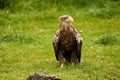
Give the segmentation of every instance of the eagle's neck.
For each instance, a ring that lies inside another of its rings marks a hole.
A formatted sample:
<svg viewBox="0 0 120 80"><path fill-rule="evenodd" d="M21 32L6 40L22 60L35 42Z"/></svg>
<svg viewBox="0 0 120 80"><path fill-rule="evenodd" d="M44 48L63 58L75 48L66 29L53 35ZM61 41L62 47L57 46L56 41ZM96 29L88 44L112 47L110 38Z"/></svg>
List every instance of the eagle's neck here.
<svg viewBox="0 0 120 80"><path fill-rule="evenodd" d="M60 29L63 30L65 30L69 28L72 28L72 23L70 22L62 22L60 25Z"/></svg>

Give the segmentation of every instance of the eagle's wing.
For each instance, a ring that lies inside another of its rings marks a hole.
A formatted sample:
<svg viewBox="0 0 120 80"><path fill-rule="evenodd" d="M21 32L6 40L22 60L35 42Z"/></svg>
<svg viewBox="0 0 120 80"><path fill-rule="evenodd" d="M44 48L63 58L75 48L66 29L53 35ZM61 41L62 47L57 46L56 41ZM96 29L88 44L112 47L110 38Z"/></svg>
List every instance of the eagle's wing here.
<svg viewBox="0 0 120 80"><path fill-rule="evenodd" d="M56 30L58 31L54 34L53 42L53 46L55 54L56 59L58 60L58 53L59 41L59 36L60 30Z"/></svg>
<svg viewBox="0 0 120 80"><path fill-rule="evenodd" d="M77 44L77 55L78 61L79 63L81 59L81 55L82 43L82 39L78 31L76 30L75 30L77 34L75 36Z"/></svg>

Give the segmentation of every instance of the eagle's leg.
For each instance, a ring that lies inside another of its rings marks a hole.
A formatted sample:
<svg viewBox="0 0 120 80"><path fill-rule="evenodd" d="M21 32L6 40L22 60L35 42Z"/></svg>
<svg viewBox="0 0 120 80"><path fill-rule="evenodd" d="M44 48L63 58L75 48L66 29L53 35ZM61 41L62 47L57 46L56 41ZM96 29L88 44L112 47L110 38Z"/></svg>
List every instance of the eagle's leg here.
<svg viewBox="0 0 120 80"><path fill-rule="evenodd" d="M58 59L60 63L60 67L63 68L64 66L64 57L61 49L60 51L59 49L58 54Z"/></svg>
<svg viewBox="0 0 120 80"><path fill-rule="evenodd" d="M71 61L72 65L73 65L77 63L77 55L75 50L71 52Z"/></svg>

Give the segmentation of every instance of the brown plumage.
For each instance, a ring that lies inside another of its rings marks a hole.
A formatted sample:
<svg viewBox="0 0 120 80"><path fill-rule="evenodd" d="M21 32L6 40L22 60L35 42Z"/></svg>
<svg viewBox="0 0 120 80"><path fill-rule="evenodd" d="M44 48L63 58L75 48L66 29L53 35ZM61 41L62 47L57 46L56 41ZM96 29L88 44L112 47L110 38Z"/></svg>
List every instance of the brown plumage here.
<svg viewBox="0 0 120 80"><path fill-rule="evenodd" d="M72 17L67 15L62 15L64 16L60 16L59 19L60 25L60 29L55 33L53 41L53 45L56 58L60 63L61 67L63 67L64 63L64 59L65 59L69 62L75 64L73 63L77 63L77 60L79 63L81 59L81 55L82 41L82 37L81 39L80 35L76 29L74 29L74 27L72 25L73 18Z"/></svg>

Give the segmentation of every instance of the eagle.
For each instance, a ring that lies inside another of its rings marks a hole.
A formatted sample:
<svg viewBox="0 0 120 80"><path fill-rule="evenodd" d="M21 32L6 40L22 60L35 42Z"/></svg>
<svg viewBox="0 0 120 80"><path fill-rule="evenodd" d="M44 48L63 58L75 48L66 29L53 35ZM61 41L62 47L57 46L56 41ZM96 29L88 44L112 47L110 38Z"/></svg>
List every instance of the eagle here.
<svg viewBox="0 0 120 80"><path fill-rule="evenodd" d="M80 64L81 56L82 42L82 38L77 30L72 26L72 22L74 21L72 17L68 15L62 15L64 16L60 16L59 19L60 27L56 32L54 35L53 42L53 46L56 59L56 60L60 62L60 67L63 68L64 64L64 62L65 60L69 62L69 63L76 64L78 61Z"/></svg>

